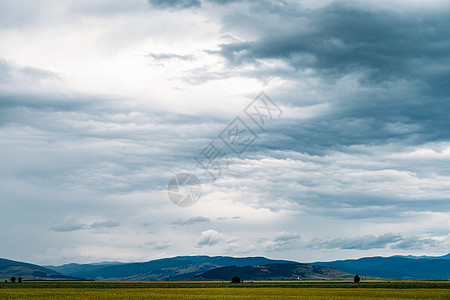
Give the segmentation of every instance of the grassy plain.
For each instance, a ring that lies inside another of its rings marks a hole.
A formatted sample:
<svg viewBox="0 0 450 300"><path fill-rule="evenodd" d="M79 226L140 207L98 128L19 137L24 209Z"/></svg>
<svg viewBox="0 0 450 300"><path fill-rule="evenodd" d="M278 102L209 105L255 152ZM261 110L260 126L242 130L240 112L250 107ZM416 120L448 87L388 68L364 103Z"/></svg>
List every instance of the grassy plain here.
<svg viewBox="0 0 450 300"><path fill-rule="evenodd" d="M233 284L226 282L112 282L71 282L64 281L60 282L36 282L10 283L0 283L0 299L450 299L450 281L391 281L363 282L356 284L352 282L316 282L312 281L304 282L252 282L237 284Z"/></svg>

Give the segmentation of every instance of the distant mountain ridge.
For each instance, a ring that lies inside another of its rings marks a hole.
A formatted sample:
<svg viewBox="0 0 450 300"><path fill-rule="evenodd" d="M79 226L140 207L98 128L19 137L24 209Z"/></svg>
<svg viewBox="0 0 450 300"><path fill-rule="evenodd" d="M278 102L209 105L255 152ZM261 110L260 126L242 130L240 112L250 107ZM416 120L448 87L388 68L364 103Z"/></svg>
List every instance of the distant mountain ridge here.
<svg viewBox="0 0 450 300"><path fill-rule="evenodd" d="M355 275L350 274L327 267L319 266L315 266L307 264L295 263L271 263L271 264L252 266L244 266L240 267L236 266L230 266L213 269L206 272L193 278L193 280L216 280L229 281L232 277L237 276L246 281L261 280L352 280Z"/></svg>
<svg viewBox="0 0 450 300"><path fill-rule="evenodd" d="M349 274L357 274L361 276L394 279L450 279L450 254L438 257L422 256L418 257L414 256L368 257L363 258L304 264L295 261L283 260L274 260L263 257L248 257L238 258L226 256L180 256L135 263L105 262L86 264L78 264L74 263L57 266L42 266L5 259L0 259L0 278L8 279L12 276L21 277L25 279L70 279L79 278L99 280L188 280L202 276L206 280L213 278L224 280L231 280L227 277L231 271L250 275L254 278L266 278L263 280L273 280L268 278L295 278L296 274L298 278L348 279ZM333 271L322 269L323 274L306 271L313 266L328 267L336 270Z"/></svg>
<svg viewBox="0 0 450 300"><path fill-rule="evenodd" d="M373 276L392 279L423 279L436 280L441 279L446 280L450 280L450 253L444 256L434 257L426 256L422 257L410 256L372 257L367 257L358 259L340 260L329 262L316 262L311 264L331 267L349 273L369 276Z"/></svg>
<svg viewBox="0 0 450 300"><path fill-rule="evenodd" d="M431 260L442 259L446 259L450 260L450 253L442 256L414 256L410 255L404 256L400 255L390 256L393 257L398 257L414 259L426 259Z"/></svg>

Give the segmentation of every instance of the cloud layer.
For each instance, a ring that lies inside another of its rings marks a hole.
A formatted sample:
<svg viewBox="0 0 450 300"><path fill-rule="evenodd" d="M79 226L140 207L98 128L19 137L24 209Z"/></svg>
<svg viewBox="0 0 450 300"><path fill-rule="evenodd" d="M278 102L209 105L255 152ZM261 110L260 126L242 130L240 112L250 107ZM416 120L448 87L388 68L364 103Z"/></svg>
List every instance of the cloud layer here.
<svg viewBox="0 0 450 300"><path fill-rule="evenodd" d="M203 254L218 255L259 255L303 261L324 260L371 255L411 254L443 254L449 246L450 210L450 183L449 88L447 83L450 72L449 5L442 1L419 2L395 1L204 1L194 0L164 1L48 1L22 6L0 1L0 108L0 177L1 221L10 229L1 233L3 257L47 264L109 260L135 261L175 255ZM197 204L186 209L172 205L165 192L170 178L181 171L195 173L202 182L202 197ZM283 110L282 116L268 120L263 131L243 111L262 90ZM238 116L258 138L238 156L219 137ZM229 156L228 166L214 182L194 160L212 142ZM16 238L25 231L28 239Z"/></svg>

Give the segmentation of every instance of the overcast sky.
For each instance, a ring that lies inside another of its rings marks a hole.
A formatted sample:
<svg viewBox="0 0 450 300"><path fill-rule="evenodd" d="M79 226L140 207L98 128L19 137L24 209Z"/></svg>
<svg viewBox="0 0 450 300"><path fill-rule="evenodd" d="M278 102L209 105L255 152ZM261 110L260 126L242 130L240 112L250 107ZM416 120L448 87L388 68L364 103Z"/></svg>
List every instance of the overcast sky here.
<svg viewBox="0 0 450 300"><path fill-rule="evenodd" d="M0 1L0 244L0 257L42 264L84 263L98 261L141 261L179 255L263 256L305 262L397 254L440 255L450 252L450 4L446 1L431 0L323 1L272 1L194 0ZM181 172L194 173L202 182L202 196L194 206L176 207L168 198L167 185L173 176ZM228 155L228 166L214 182L195 160L211 142ZM255 135L254 141L238 156L220 138L238 117ZM243 111L263 91L278 108L260 129Z"/></svg>

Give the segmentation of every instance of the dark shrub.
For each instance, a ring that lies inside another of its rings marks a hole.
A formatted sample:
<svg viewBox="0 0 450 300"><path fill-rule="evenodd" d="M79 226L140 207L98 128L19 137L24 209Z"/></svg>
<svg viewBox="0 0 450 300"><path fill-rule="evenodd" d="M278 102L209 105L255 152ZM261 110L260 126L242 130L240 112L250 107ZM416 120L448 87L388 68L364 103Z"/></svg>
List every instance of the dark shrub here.
<svg viewBox="0 0 450 300"><path fill-rule="evenodd" d="M360 282L360 277L357 275L355 275L354 280L355 284L356 283Z"/></svg>
<svg viewBox="0 0 450 300"><path fill-rule="evenodd" d="M240 277L236 276L234 276L233 278L232 276L232 281L230 282L235 283L240 283L241 281Z"/></svg>

